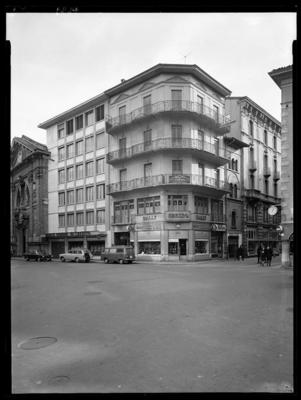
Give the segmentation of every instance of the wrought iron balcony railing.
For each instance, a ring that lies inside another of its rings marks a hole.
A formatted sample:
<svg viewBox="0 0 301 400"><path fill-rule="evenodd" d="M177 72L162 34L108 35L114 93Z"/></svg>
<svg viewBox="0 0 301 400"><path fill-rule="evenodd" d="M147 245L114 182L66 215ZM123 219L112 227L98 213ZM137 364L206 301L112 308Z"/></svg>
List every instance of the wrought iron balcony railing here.
<svg viewBox="0 0 301 400"><path fill-rule="evenodd" d="M143 188L165 185L193 185L211 188L226 192L230 191L229 190L229 183L209 177L205 176L203 180L202 176L194 174L179 174L175 175L171 174L163 174L147 177L137 178L126 181L109 184L107 187L107 193L110 194L118 192L128 191Z"/></svg>
<svg viewBox="0 0 301 400"><path fill-rule="evenodd" d="M224 115L216 112L216 110L210 107L202 105L199 103L191 101L177 100L168 100L164 101L161 101L145 106L140 107L128 113L114 117L109 116L106 118L107 130L110 133L114 129L153 115L166 112L173 113L190 113L194 114L200 118L204 118L204 121L211 124L212 129L222 129L222 125L227 122Z"/></svg>
<svg viewBox="0 0 301 400"><path fill-rule="evenodd" d="M169 149L185 149L202 151L211 154L203 154L205 160L214 162L218 165L223 165L228 162L229 152L222 144L217 145L204 140L204 141L198 139L186 138L181 138L177 139L170 137L165 138L161 138L155 139L149 142L145 142L134 145L130 147L113 151L107 154L107 162L111 163L148 152Z"/></svg>

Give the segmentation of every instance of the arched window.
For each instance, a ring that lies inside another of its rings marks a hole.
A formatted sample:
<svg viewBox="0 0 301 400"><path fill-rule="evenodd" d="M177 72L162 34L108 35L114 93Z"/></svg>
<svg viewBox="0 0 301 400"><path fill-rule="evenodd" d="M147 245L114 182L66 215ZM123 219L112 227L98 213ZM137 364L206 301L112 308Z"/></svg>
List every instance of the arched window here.
<svg viewBox="0 0 301 400"><path fill-rule="evenodd" d="M238 185L234 184L234 192L233 197L236 198L237 198L237 186Z"/></svg>

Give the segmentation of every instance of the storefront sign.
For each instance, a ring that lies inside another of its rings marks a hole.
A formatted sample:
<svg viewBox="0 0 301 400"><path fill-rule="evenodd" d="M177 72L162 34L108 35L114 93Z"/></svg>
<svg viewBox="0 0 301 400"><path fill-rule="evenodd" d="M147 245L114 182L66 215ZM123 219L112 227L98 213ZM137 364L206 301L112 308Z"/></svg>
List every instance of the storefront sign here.
<svg viewBox="0 0 301 400"><path fill-rule="evenodd" d="M104 232L92 231L80 231L78 232L70 232L64 233L66 232L58 233L47 233L46 236L48 238L54 238L77 237L96 236L106 236L106 233Z"/></svg>
<svg viewBox="0 0 301 400"><path fill-rule="evenodd" d="M193 220L194 219L197 221L209 221L210 215L200 214L194 214L193 216Z"/></svg>
<svg viewBox="0 0 301 400"><path fill-rule="evenodd" d="M137 224L138 223L149 221L157 221L159 220L161 215L151 214L149 215L139 215L135 216L135 220Z"/></svg>
<svg viewBox="0 0 301 400"><path fill-rule="evenodd" d="M214 231L221 232L225 232L226 230L226 225L224 224L212 224L211 228L213 232Z"/></svg>
<svg viewBox="0 0 301 400"><path fill-rule="evenodd" d="M159 230L161 229L161 225L160 222L144 222L142 223L137 223L135 226L136 231L140 231L149 230L147 231Z"/></svg>
<svg viewBox="0 0 301 400"><path fill-rule="evenodd" d="M188 212L180 212L174 211L172 212L167 212L166 216L166 220L173 221L190 221L190 213Z"/></svg>
<svg viewBox="0 0 301 400"><path fill-rule="evenodd" d="M169 183L176 183L180 184L185 183L190 183L190 176L188 175L170 175L169 178Z"/></svg>

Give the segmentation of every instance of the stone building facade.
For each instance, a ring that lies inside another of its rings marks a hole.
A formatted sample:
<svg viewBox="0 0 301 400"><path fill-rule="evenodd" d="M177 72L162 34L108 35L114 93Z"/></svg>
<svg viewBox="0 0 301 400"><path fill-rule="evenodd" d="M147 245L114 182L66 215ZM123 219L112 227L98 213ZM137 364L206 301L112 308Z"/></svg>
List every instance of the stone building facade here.
<svg viewBox="0 0 301 400"><path fill-rule="evenodd" d="M21 137L15 137L12 142L11 149L11 251L13 255L22 256L25 252L36 249L43 249L47 250L46 234L48 227L48 182L47 180L48 162L50 154L46 146L35 141L24 135Z"/></svg>

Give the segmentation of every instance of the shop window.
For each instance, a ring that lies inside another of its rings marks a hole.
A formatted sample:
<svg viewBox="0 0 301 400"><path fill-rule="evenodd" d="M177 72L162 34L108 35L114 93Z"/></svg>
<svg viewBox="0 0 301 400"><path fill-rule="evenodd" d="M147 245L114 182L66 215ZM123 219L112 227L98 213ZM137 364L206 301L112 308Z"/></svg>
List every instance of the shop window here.
<svg viewBox="0 0 301 400"><path fill-rule="evenodd" d="M83 116L82 114L78 116L75 119L76 130L82 129L83 127Z"/></svg>
<svg viewBox="0 0 301 400"><path fill-rule="evenodd" d="M195 240L195 254L208 254L209 250L208 240Z"/></svg>
<svg viewBox="0 0 301 400"><path fill-rule="evenodd" d="M142 255L145 254L161 254L161 244L158 240L158 242L138 242L138 254Z"/></svg>
<svg viewBox="0 0 301 400"><path fill-rule="evenodd" d="M173 255L177 255L178 253L178 242L169 242L168 245L168 254Z"/></svg>
<svg viewBox="0 0 301 400"><path fill-rule="evenodd" d="M187 210L188 196L186 195L168 195L168 210L171 211L185 211Z"/></svg>
<svg viewBox="0 0 301 400"><path fill-rule="evenodd" d="M104 105L102 105L98 106L95 110L95 114L96 120L97 122L103 120L104 118Z"/></svg>

